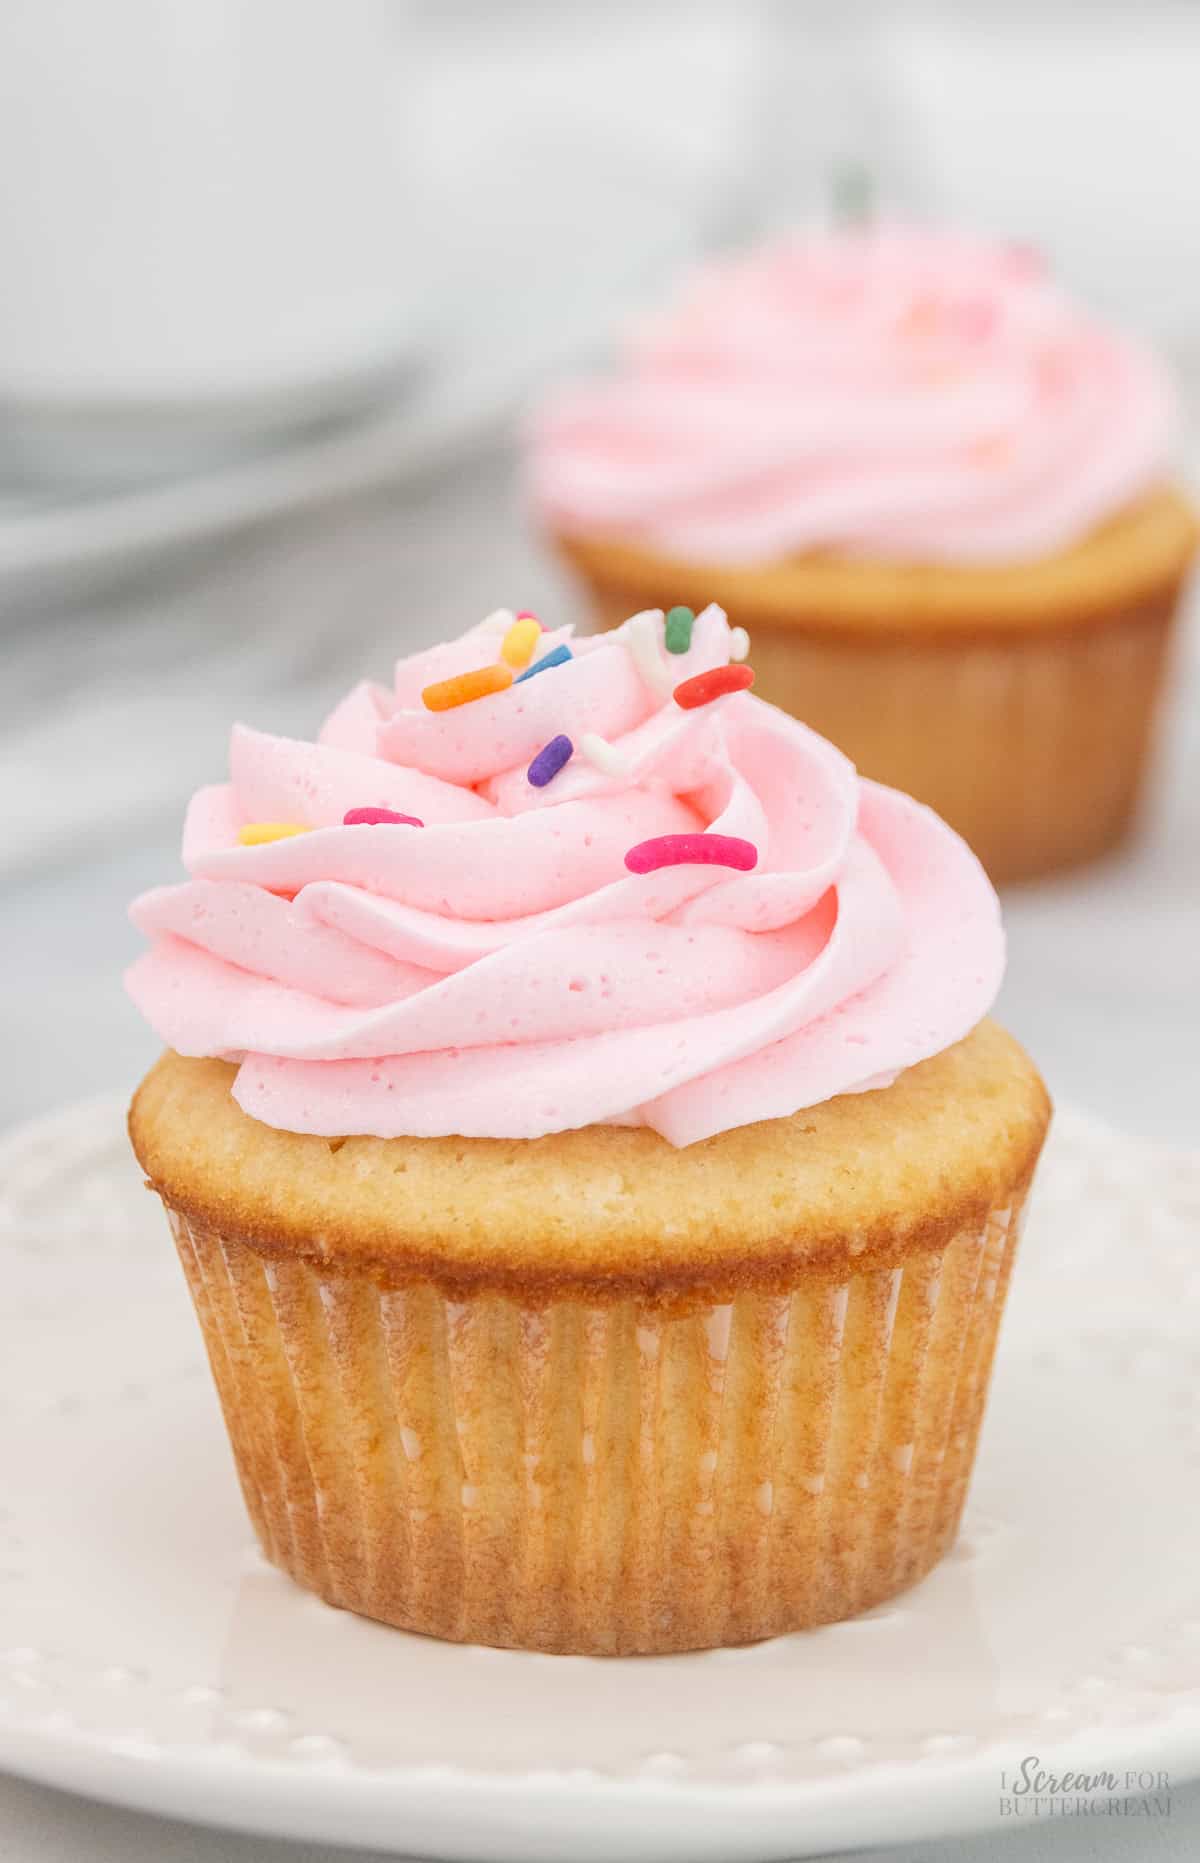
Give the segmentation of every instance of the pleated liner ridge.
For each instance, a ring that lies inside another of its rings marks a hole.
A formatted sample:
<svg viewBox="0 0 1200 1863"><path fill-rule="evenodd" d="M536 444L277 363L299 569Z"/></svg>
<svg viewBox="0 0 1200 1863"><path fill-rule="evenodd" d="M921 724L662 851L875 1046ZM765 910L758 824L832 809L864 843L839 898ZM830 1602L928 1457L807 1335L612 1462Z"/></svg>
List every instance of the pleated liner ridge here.
<svg viewBox="0 0 1200 1863"><path fill-rule="evenodd" d="M800 1270L788 1292L740 1292L728 1302L675 1311L637 1299L532 1303L490 1291L452 1298L428 1283L382 1288L364 1274L328 1274L298 1257L274 1258L168 1213L205 1336L248 1510L267 1558L332 1604L441 1638L558 1652L662 1652L741 1643L843 1618L888 1598L925 1575L953 1543L970 1473L1018 1230L1019 1199L940 1249L837 1282Z"/></svg>

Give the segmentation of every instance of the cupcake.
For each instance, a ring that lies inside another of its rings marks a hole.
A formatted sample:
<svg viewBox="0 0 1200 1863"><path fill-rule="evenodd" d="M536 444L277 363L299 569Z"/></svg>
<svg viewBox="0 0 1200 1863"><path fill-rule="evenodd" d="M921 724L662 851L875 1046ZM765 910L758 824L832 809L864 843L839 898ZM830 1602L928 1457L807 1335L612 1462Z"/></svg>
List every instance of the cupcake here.
<svg viewBox="0 0 1200 1863"><path fill-rule="evenodd" d="M1019 1045L986 1017L1004 966L997 901L976 857L927 807L859 777L838 749L754 695L721 610L642 615L586 640L500 613L453 642L399 663L393 686L358 685L310 743L234 727L229 782L194 797L183 834L185 881L144 894L131 914L151 942L127 975L132 997L168 1046L132 1101L131 1143L169 1219L203 1332L249 1514L267 1557L330 1603L442 1638L555 1652L650 1653L746 1642L850 1616L914 1584L951 1545L965 1497L1022 1210L1049 1118L1045 1089Z"/></svg>
<svg viewBox="0 0 1200 1863"><path fill-rule="evenodd" d="M1171 629L1197 535L1192 508L1170 478L1172 393L1154 359L1068 301L1033 251L922 230L884 228L794 240L703 272L665 313L634 337L621 373L554 393L532 423L531 488L536 515L588 591L596 621L611 626L634 608L718 600L753 633L760 692L834 740L867 776L901 787L937 809L970 843L997 881L1028 877L1097 855L1118 842L1132 822L1143 783Z"/></svg>

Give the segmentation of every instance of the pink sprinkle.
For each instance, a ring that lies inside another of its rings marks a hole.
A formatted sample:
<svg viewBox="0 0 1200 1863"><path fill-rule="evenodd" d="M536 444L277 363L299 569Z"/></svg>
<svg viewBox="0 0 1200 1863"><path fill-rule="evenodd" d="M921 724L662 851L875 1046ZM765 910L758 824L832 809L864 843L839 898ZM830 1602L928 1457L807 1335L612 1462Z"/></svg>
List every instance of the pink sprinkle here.
<svg viewBox="0 0 1200 1863"><path fill-rule="evenodd" d="M349 810L343 817L343 825L364 825L395 824L421 827L425 825L423 821L410 815L400 813L381 807L363 807Z"/></svg>
<svg viewBox="0 0 1200 1863"><path fill-rule="evenodd" d="M634 846L625 855L625 865L631 872L642 874L681 864L708 864L725 866L742 871L751 871L758 862L758 851L753 844L743 838L704 833L656 836Z"/></svg>
<svg viewBox="0 0 1200 1863"><path fill-rule="evenodd" d="M532 611L522 610L517 612L515 620L532 620L536 622L538 626L544 630L544 626L537 615Z"/></svg>

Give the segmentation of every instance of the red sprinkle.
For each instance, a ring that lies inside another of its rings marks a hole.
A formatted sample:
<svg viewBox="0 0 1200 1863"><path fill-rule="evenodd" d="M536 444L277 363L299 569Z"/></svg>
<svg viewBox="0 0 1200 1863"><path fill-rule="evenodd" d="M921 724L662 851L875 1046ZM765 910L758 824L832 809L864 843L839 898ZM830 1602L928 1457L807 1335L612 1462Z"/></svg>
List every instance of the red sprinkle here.
<svg viewBox="0 0 1200 1863"><path fill-rule="evenodd" d="M748 689L754 684L754 671L746 664L731 664L712 669L687 679L674 688L673 698L682 709L695 709L725 695Z"/></svg>
<svg viewBox="0 0 1200 1863"><path fill-rule="evenodd" d="M391 824L410 825L420 827L425 825L421 819L381 807L361 807L348 810L343 818L343 825L364 825Z"/></svg>
<svg viewBox="0 0 1200 1863"><path fill-rule="evenodd" d="M758 849L744 838L705 833L662 835L649 839L631 848L625 856L625 865L632 872L639 874L649 873L664 867L686 864L707 864L727 866L742 871L751 871L758 862Z"/></svg>

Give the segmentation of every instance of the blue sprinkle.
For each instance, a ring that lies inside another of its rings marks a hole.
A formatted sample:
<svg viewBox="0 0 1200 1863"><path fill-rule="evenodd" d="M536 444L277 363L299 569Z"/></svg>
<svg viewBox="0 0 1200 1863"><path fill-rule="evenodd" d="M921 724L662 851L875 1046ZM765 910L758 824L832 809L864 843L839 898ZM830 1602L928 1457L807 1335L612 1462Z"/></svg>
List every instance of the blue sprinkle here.
<svg viewBox="0 0 1200 1863"><path fill-rule="evenodd" d="M530 784L540 788L546 786L568 762L573 754L574 745L567 735L558 735L549 742L534 758L528 768L527 775Z"/></svg>
<svg viewBox="0 0 1200 1863"><path fill-rule="evenodd" d="M570 648L565 644L559 644L517 676L513 684L520 683L550 668L563 664L572 659Z"/></svg>

